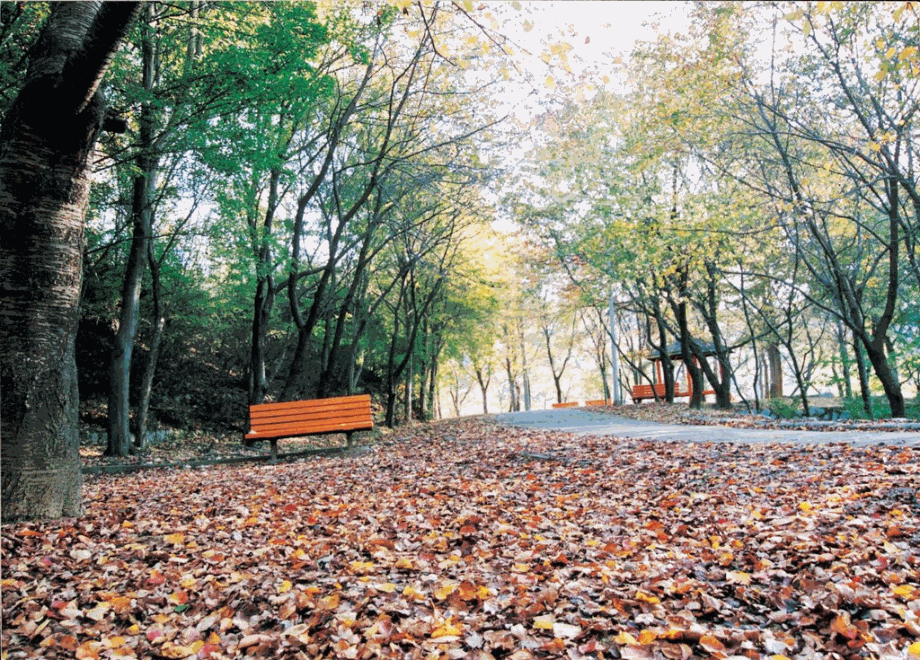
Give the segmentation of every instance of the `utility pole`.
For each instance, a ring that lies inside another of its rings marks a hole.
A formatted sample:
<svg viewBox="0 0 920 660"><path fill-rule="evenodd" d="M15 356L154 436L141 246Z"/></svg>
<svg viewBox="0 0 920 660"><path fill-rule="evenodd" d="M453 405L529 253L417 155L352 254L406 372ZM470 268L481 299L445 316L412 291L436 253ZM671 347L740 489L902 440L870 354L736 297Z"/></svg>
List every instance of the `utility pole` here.
<svg viewBox="0 0 920 660"><path fill-rule="evenodd" d="M618 405L623 403L619 379L619 367L618 350L616 336L615 318L616 304L613 289L611 292L609 306L609 330L611 343L612 367L611 365L612 379L612 387L611 391L613 399L613 403Z"/></svg>

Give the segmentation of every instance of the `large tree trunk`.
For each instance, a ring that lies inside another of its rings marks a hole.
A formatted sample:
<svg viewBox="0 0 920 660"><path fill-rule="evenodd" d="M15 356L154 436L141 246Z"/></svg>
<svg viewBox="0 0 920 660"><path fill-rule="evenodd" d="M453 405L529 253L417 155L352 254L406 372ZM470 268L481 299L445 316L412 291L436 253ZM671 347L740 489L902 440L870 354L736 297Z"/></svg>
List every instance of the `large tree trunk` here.
<svg viewBox="0 0 920 660"><path fill-rule="evenodd" d="M0 392L2 396L2 521L76 515L81 512L81 483L78 432L78 396L74 350L82 272L83 229L89 190L89 167L95 141L105 121L105 103L97 89L111 56L136 11L135 3L80 2L55 4L46 26L30 54L29 70L22 90L4 119L0 139L0 263Z"/></svg>

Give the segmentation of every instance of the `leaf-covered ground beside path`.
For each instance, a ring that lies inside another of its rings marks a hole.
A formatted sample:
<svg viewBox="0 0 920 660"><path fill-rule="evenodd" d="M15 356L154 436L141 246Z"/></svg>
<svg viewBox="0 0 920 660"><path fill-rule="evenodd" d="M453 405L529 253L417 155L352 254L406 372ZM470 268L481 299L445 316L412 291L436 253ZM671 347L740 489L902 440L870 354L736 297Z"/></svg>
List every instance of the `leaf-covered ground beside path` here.
<svg viewBox="0 0 920 660"><path fill-rule="evenodd" d="M920 658L920 456L916 450L887 447L749 445L656 443L495 428L476 419L413 428L356 457L279 465L163 471L93 479L86 486L86 516L76 520L3 526L2 657L333 658L687 658L694 657L803 658Z"/></svg>

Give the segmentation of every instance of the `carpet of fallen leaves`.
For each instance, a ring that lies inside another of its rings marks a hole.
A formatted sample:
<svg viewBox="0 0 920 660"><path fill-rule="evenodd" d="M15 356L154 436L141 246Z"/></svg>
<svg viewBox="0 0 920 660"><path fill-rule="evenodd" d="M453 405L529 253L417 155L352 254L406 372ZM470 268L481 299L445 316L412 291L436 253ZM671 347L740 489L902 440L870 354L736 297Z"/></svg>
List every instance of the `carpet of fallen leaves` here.
<svg viewBox="0 0 920 660"><path fill-rule="evenodd" d="M683 444L515 430L469 419L418 427L394 434L361 455L278 465L147 471L129 476L92 478L85 486L86 513L81 519L8 525L2 528L2 657L93 658L535 658L550 657L684 660L690 658L920 658L920 451L893 447Z"/></svg>
<svg viewBox="0 0 920 660"><path fill-rule="evenodd" d="M890 432L911 431L920 431L920 419L883 419L877 420L843 419L827 421L812 418L778 419L750 413L743 404L737 404L729 410L721 410L709 404L698 410L690 410L686 403L680 402L669 404L661 402L647 402L639 405L599 406L592 409L631 419L668 424L697 425L713 425L764 430L848 431L886 431Z"/></svg>

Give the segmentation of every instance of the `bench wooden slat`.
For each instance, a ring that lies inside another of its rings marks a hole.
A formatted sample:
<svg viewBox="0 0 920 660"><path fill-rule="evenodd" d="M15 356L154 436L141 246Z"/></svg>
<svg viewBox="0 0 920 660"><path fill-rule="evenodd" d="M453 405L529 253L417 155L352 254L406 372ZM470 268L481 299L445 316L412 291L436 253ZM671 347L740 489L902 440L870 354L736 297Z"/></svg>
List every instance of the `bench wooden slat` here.
<svg viewBox="0 0 920 660"><path fill-rule="evenodd" d="M268 411L250 410L250 421L259 424L269 424L287 419L301 419L306 418L315 420L349 418L370 418L369 406L365 405L364 407L332 408L305 409L301 408L291 408Z"/></svg>
<svg viewBox="0 0 920 660"><path fill-rule="evenodd" d="M251 429L248 435L258 434L265 437L272 433L276 434L295 429L303 429L302 435L309 435L308 431L319 432L346 429L358 429L372 427L372 420L369 414L356 414L336 417L314 418L306 419L296 416L289 416L273 419L269 421L254 422L250 424Z"/></svg>
<svg viewBox="0 0 920 660"><path fill-rule="evenodd" d="M254 428L264 429L292 424L304 423L304 419L309 419L311 424L319 426L324 425L359 425L371 422L371 417L369 413L358 411L345 412L337 415L333 410L316 416L307 416L297 412L277 414L270 417L252 417L249 425Z"/></svg>
<svg viewBox="0 0 920 660"><path fill-rule="evenodd" d="M320 399L261 404L250 406L250 411L257 410L260 412L267 412L282 409L300 409L309 410L321 408L361 407L365 405L370 405L370 394L341 397L335 397Z"/></svg>

